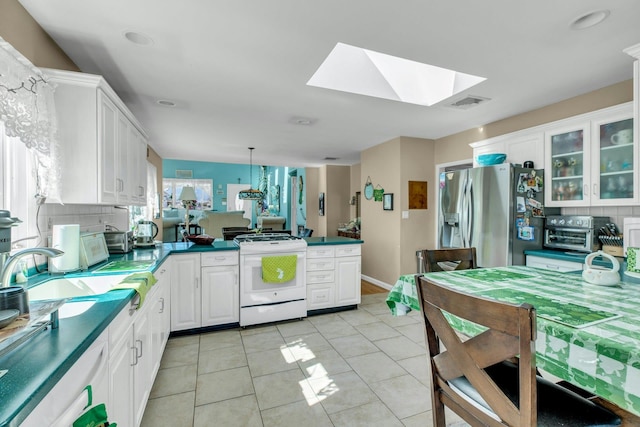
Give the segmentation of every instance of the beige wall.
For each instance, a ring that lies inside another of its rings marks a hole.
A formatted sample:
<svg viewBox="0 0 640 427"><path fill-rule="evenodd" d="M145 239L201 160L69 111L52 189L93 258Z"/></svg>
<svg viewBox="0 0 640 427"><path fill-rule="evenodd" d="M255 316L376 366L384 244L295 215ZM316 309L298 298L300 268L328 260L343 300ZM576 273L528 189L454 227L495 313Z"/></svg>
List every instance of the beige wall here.
<svg viewBox="0 0 640 427"><path fill-rule="evenodd" d="M350 193L351 171L349 166L345 166L327 165L326 170L325 217L326 222L327 236L337 236L337 230L339 223L349 222L350 214L350 208L349 201L351 196Z"/></svg>
<svg viewBox="0 0 640 427"><path fill-rule="evenodd" d="M433 141L415 138L400 137L361 152L361 181L363 186L369 176L375 188L382 187L385 193L394 193L394 208L391 212L383 210L382 203L362 197L362 225L361 236L364 241L362 265L362 274L385 284L394 284L400 274L415 272L415 250L424 248L430 230L427 225L434 215L433 200L429 200L429 210L408 210L408 181L426 181L433 185L430 178L433 174L434 161L433 156L434 150ZM402 219L402 211L407 211L410 216L406 219ZM433 199L433 191L429 189L429 198Z"/></svg>
<svg viewBox="0 0 640 427"><path fill-rule="evenodd" d="M401 251L400 274L416 273L416 257L415 253L417 250L429 248L428 242L437 240L434 236L434 228L429 224L435 224L436 218L436 207L437 183L433 178L435 174L434 169L435 165L434 158L435 153L434 142L431 140L403 137L401 155L401 204L394 206L394 215L401 215L401 211L409 211L409 218L400 220L402 225L401 230ZM416 209L408 210L408 181L427 181L427 209ZM391 282L386 282L390 284L395 283L396 278Z"/></svg>
<svg viewBox="0 0 640 427"><path fill-rule="evenodd" d="M326 236L326 229L320 229L320 225L318 211L318 195L321 190L319 184L320 168L305 168L305 186L304 190L305 194L306 210L306 227L314 230L313 236Z"/></svg>
<svg viewBox="0 0 640 427"><path fill-rule="evenodd" d="M361 164L356 164L351 166L350 171L350 190L349 199L357 194L355 192L362 192L361 175ZM351 204L349 211L349 219L353 219L357 216L356 213L356 206ZM347 222L346 220L342 222ZM361 198L362 200L362 193Z"/></svg>
<svg viewBox="0 0 640 427"><path fill-rule="evenodd" d="M75 71L80 71L79 69L27 12L17 0L0 0L0 36L9 43L36 66Z"/></svg>
<svg viewBox="0 0 640 427"><path fill-rule="evenodd" d="M362 196L361 229L361 237L364 242L362 249L362 274L371 278L387 283L395 282L400 270L400 217L394 214L400 211L383 211L381 202L376 202L373 198L369 200ZM379 185L384 188L386 192L400 193L400 174L401 160L400 153L401 147L400 143L401 137L389 141L363 151L361 155L361 181L364 185L369 177L375 189Z"/></svg>

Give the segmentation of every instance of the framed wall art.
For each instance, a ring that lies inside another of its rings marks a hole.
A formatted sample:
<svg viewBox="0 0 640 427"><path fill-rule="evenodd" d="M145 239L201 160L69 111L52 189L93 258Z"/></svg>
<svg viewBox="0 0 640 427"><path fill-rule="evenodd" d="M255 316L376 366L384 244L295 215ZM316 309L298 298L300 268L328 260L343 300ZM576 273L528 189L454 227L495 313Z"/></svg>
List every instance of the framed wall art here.
<svg viewBox="0 0 640 427"><path fill-rule="evenodd" d="M408 181L408 209L427 209L427 181Z"/></svg>
<svg viewBox="0 0 640 427"><path fill-rule="evenodd" d="M325 196L324 192L320 192L319 195L319 216L324 216L325 212L325 200L324 196Z"/></svg>
<svg viewBox="0 0 640 427"><path fill-rule="evenodd" d="M383 210L393 210L393 193L385 193L383 196Z"/></svg>

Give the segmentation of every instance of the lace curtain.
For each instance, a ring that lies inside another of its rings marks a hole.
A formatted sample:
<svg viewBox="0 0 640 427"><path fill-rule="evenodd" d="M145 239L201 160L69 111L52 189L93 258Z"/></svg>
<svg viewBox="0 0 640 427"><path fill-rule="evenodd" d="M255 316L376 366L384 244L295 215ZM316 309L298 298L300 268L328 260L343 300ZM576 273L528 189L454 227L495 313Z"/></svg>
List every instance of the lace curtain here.
<svg viewBox="0 0 640 427"><path fill-rule="evenodd" d="M54 84L48 82L46 76L27 59L8 43L0 37L0 120L4 122L6 136L19 138L34 155L35 161L36 194L34 195L40 203L46 198L55 201L59 201L58 187L59 173L59 162L57 157L56 120L53 94L54 90Z"/></svg>

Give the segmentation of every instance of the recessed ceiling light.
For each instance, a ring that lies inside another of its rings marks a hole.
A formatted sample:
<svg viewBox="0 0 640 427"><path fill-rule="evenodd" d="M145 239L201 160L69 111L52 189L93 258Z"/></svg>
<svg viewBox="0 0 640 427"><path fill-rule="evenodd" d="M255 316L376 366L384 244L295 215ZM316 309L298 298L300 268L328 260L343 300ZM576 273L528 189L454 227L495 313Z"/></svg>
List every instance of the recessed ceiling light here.
<svg viewBox="0 0 640 427"><path fill-rule="evenodd" d="M131 42L135 44L142 45L149 45L153 44L153 39L147 35L139 32L129 31L124 33L125 38Z"/></svg>
<svg viewBox="0 0 640 427"><path fill-rule="evenodd" d="M580 16L572 21L569 27L574 30L580 30L592 27L602 22L609 16L610 12L609 10L601 10L597 11L594 11Z"/></svg>
<svg viewBox="0 0 640 427"><path fill-rule="evenodd" d="M341 43L339 42L307 83L308 85L425 106L430 106L461 92L485 80L485 78L389 55Z"/></svg>
<svg viewBox="0 0 640 427"><path fill-rule="evenodd" d="M176 105L176 103L172 101L163 99L159 99L161 100L157 100L156 103L162 106L169 107L175 107Z"/></svg>

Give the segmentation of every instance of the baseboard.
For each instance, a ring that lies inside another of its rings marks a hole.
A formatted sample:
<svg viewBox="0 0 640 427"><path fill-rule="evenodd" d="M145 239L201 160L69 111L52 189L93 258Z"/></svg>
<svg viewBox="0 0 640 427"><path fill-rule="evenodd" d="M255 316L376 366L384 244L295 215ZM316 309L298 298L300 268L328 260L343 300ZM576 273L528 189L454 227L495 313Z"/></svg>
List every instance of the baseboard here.
<svg viewBox="0 0 640 427"><path fill-rule="evenodd" d="M389 290L390 290L394 287L391 285L371 277L361 274L361 279L380 287Z"/></svg>

